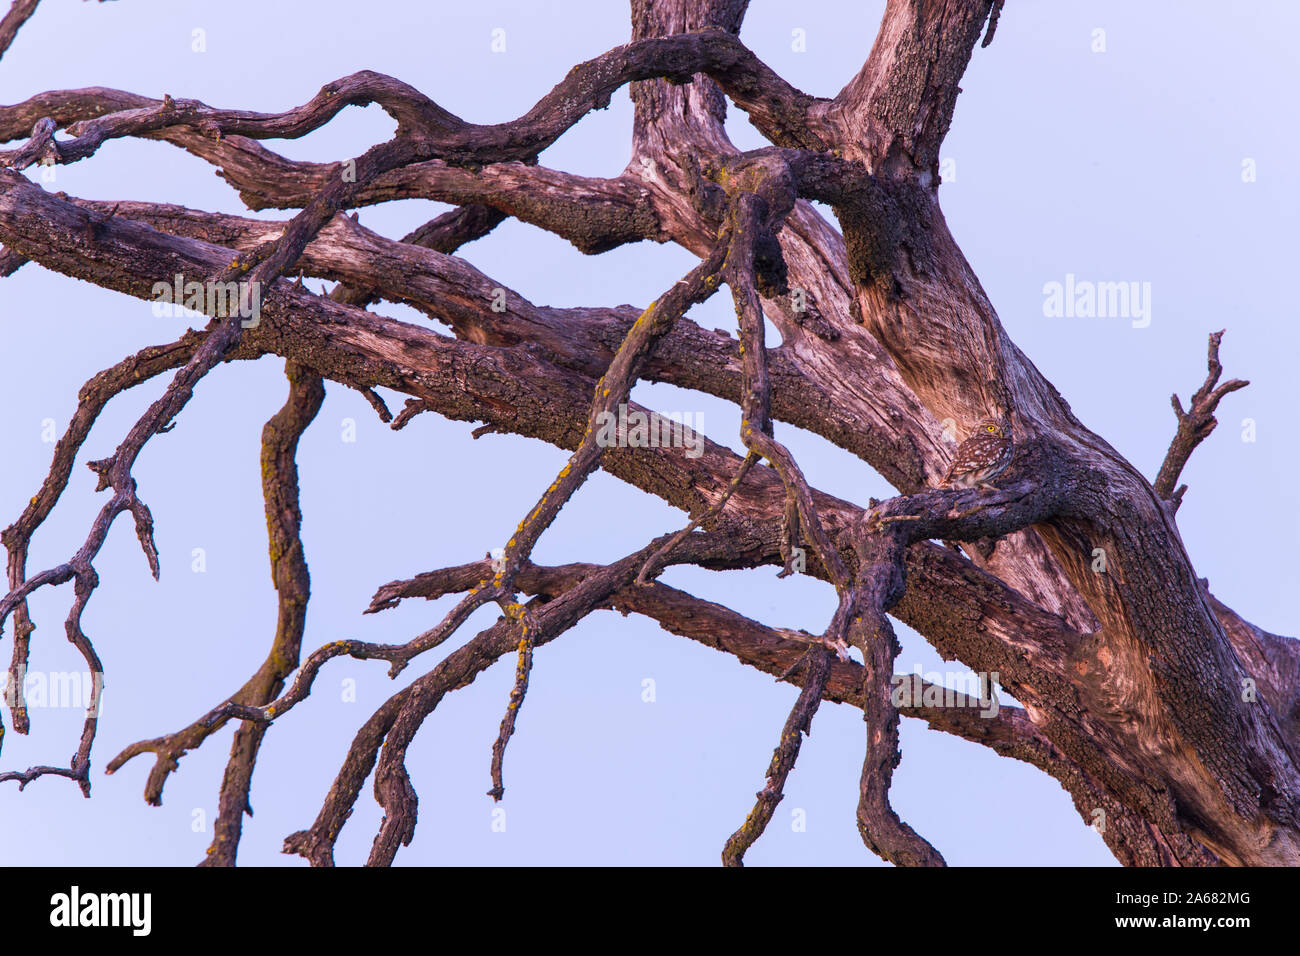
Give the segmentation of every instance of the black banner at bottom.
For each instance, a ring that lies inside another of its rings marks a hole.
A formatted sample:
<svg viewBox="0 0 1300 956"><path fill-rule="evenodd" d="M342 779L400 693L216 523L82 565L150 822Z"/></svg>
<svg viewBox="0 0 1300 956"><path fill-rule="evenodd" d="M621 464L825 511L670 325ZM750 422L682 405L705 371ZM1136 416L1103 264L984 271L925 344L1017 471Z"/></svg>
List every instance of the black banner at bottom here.
<svg viewBox="0 0 1300 956"><path fill-rule="evenodd" d="M40 937L132 943L145 940L265 945L267 928L282 929L293 942L382 944L391 934L416 935L435 946L454 925L495 934L529 933L528 942L553 937L561 941L610 927L621 939L628 933L687 933L698 946L697 931L715 927L732 946L752 936L770 946L773 927L807 933L809 920L835 935L868 933L872 940L930 938L937 944L966 945L983 936L1021 940L1111 938L1177 939L1194 932L1221 943L1245 942L1255 930L1285 931L1295 924L1296 870L1188 869L1183 870L956 868L943 870L863 869L748 869L740 873L694 869L465 869L317 870L291 867L226 870L102 868L0 869L0 931L10 947Z"/></svg>

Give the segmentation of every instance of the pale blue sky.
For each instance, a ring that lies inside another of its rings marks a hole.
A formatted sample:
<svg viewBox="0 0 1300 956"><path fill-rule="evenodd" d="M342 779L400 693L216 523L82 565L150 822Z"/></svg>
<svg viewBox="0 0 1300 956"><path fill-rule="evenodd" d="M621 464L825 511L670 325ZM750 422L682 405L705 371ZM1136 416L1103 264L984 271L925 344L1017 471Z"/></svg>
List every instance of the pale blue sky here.
<svg viewBox="0 0 1300 956"><path fill-rule="evenodd" d="M1081 419L1152 476L1174 429L1169 393L1187 395L1203 380L1206 334L1225 326L1225 372L1253 383L1224 401L1219 429L1191 461L1179 524L1194 563L1219 597L1270 631L1300 633L1295 607L1297 512L1275 513L1274 475L1294 472L1297 328L1293 286L1300 136L1291 120L1300 7L1290 3L1012 1L990 49L976 50L943 154L957 174L939 193L947 219L1011 335L1065 396ZM538 653L530 690L506 758L506 832L493 832L488 760L512 680L513 660L505 660L439 706L408 753L421 822L398 864L716 864L722 844L751 806L795 690L643 620L602 612ZM0 864L194 864L206 849L232 730L185 757L156 809L141 800L148 757L107 778L102 767L125 744L181 728L238 687L262 660L275 624L258 471L259 430L286 393L280 359L221 367L201 384L174 431L149 443L134 473L157 521L162 581L151 581L128 522L119 522L96 564L103 582L83 620L108 670L90 801L65 779L0 785ZM42 90L97 85L270 112L301 103L333 79L367 67L399 77L471 121L500 121L520 114L576 64L628 39L627 4L617 2L249 3L46 0L0 63L0 101L14 103ZM306 649L340 638L403 642L441 617L443 602L360 616L378 583L477 558L500 544L566 459L558 449L502 435L470 440L471 426L426 415L392 434L357 393L333 384L300 452L304 537L313 580ZM153 318L149 305L29 266L0 283L0 525L16 518L49 467L42 420L65 427L85 378L143 346L176 338L181 321ZM1055 781L1027 766L905 720L893 804L953 864L1114 864ZM285 834L310 825L356 729L395 688L382 664L340 660L326 667L311 698L273 728L262 751L240 853L241 863L305 865L278 852ZM819 714L771 827L746 858L750 864L884 865L862 846L853 821L864 736L860 713L828 704ZM532 227L508 221L462 255L535 302L558 305L648 303L692 265L683 249L642 243L591 259ZM874 36L884 2L754 3L741 39L806 92L831 96L856 72ZM207 165L165 144L115 140L46 186L89 198L156 200L239 214L240 200ZM682 522L682 515L598 473L539 543L542 562L616 559ZM820 631L834 606L830 586L765 570L721 574L675 568L664 578L773 624ZM616 175L627 162L631 109L625 90L542 155L543 164L589 175ZM1043 317L1043 285L1077 279L1152 283L1152 321ZM855 501L889 493L873 471L816 436L780 430L817 486ZM304 140L267 144L292 157L336 161L388 137L393 124L375 108L349 111ZM32 571L67 559L102 501L80 463L62 502L32 546ZM35 710L33 736L6 735L0 769L67 761L81 727L77 709ZM32 671L80 670L61 628L70 589L38 594ZM701 413L709 436L738 448L736 409L668 386L640 386L636 397L662 410ZM102 416L79 461L106 456L163 385L162 379L117 399ZM363 862L381 815L367 785L337 847L340 864ZM397 237L441 209L414 201L361 210L363 224ZM959 671L904 628L899 670ZM707 328L733 321L722 297L691 315ZM741 114L729 126L742 149L762 145ZM382 304L376 311L423 322L413 311ZM206 550L206 573L191 571L192 549ZM496 616L484 609L463 632L467 637ZM206 29L206 53L191 51L193 29ZM791 50L792 30L806 30L807 53ZM490 51L495 27L506 30L506 52ZM341 700L346 678L357 680L357 703ZM642 702L642 680L655 680L656 702ZM344 419L356 420L356 442L342 442ZM1242 182L1243 160L1255 160L1257 181ZM1242 419L1255 420L1256 441L1242 441ZM794 809L806 811L806 832L791 829Z"/></svg>

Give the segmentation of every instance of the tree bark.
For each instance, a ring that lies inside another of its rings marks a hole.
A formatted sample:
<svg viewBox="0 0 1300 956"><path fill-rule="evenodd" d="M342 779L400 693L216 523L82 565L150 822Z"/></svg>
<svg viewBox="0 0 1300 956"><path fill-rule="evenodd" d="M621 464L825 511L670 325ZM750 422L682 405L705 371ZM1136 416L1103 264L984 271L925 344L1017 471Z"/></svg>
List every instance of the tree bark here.
<svg viewBox="0 0 1300 956"><path fill-rule="evenodd" d="M1213 427L1217 402L1246 382L1219 383L1218 337L1210 337L1209 376L1185 412L1175 396L1178 432L1154 484L1075 418L1066 402L1011 340L942 217L937 160L969 59L1002 10L993 0L891 0L864 65L835 98L809 97L782 80L738 41L746 0L632 0L632 41L576 68L519 120L487 127L468 124L399 80L369 72L328 83L312 101L279 115L234 111L98 88L48 92L0 110L0 141L27 140L1 156L0 231L6 274L26 261L147 300L175 277L261 283L262 320L251 325L218 314L204 331L121 362L90 381L44 486L5 534L10 592L0 603L0 626L15 617L12 675L24 671L31 631L26 596L71 580L78 590L68 636L92 659L76 620L98 582L92 565L111 521L129 511L148 555L152 524L129 469L144 442L180 414L195 383L225 361L280 355L291 369L291 400L266 428L266 500L281 613L267 662L253 681L179 732L131 746L108 769L146 751L157 758L146 796L157 801L179 757L232 718L242 723L222 790L222 829L209 862L232 863L261 734L308 693L317 671L339 654L389 661L395 673L453 635L472 609L494 600L504 617L390 700L362 728L314 825L288 838L285 850L329 866L338 834L371 770L385 817L369 862L386 865L414 831L418 802L404 767L405 748L441 699L505 654L518 652L517 679L493 760L494 795L501 795L503 752L525 700L532 649L603 606L638 613L801 687L754 812L726 845L730 864L762 833L820 699L862 707L867 731L858 821L865 845L896 864L942 865L942 856L888 805L901 714L1036 765L1059 781L1120 861L1132 865L1300 865L1300 644L1255 627L1213 597L1195 572L1175 524L1181 467ZM362 390L396 428L423 410L557 445L575 455L526 517L502 559L431 572L378 589L371 612L416 596L466 595L442 625L398 647L336 641L299 660L308 568L298 539L295 446L318 405L321 378ZM677 242L702 262L647 309L538 307L454 255L509 215L565 238L589 255L643 240ZM120 135L160 139L213 163L251 209L300 209L291 221L270 222L145 202L98 203L44 192L16 171L38 162L83 162ZM571 494L597 466L692 515L692 525L608 566L536 567L530 549ZM130 385L178 367L177 378L110 460L91 464L115 495L69 562L29 575L26 547L60 496L77 452L102 405ZM718 569L782 564L832 583L841 603L822 634L777 630L651 580L664 565L685 562ZM599 416L622 403L639 377L701 390L742 406L746 460L705 439L698 458L681 447L605 447L596 438ZM897 699L891 617L912 626L942 654L999 680L1024 706L984 720L972 708ZM538 166L537 154L626 83L635 107L631 159L619 177L596 180ZM773 435L773 419L811 430L873 466L900 494L864 507L817 492ZM377 102L399 123L394 139L334 165L289 161L257 141L302 135L330 121L345 104ZM951 429L991 417L1011 420L1016 458L995 489L933 490L952 456ZM460 207L398 241L365 229L340 211L415 196ZM736 302L740 339L700 329L682 313L725 283ZM365 311L372 300L402 301L449 325L449 337ZM724 133L729 101L773 144L741 154ZM73 765L0 774L23 785L47 773L72 777L86 788L92 716ZM315 276L340 283L330 296L315 295L283 276ZM379 386L410 396L395 419L373 390ZM823 656L847 643L862 651L863 664ZM780 348L762 346L763 316L781 331ZM27 733L26 709L10 700L14 729ZM838 231L811 204L833 208Z"/></svg>

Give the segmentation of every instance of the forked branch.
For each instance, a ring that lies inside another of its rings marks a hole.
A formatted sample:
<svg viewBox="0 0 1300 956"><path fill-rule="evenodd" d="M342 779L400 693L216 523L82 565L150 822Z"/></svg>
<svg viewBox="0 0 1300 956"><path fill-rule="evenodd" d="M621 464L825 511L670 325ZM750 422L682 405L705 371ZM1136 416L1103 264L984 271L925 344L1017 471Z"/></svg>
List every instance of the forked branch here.
<svg viewBox="0 0 1300 956"><path fill-rule="evenodd" d="M1175 489L1179 476L1196 447L1208 437L1218 424L1214 415L1219 403L1226 394L1249 386L1249 381L1234 379L1218 384L1223 370L1219 357L1219 349L1224 330L1210 334L1208 345L1208 374L1206 380L1191 398L1189 408L1185 411L1176 393L1171 396L1171 403L1177 419L1177 429L1153 486L1158 496L1169 500L1176 511L1188 487L1184 484Z"/></svg>

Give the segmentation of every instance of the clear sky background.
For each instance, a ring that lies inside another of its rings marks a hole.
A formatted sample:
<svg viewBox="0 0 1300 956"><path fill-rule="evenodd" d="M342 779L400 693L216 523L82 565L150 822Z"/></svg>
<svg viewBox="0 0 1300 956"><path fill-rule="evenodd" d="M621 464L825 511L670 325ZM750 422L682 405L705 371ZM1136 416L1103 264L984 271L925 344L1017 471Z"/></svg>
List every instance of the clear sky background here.
<svg viewBox="0 0 1300 956"><path fill-rule="evenodd" d="M1294 122L1296 3L1010 1L991 47L975 52L944 150L943 212L1010 334L1092 428L1153 477L1175 428L1169 393L1187 396L1204 380L1206 335L1223 327L1225 374L1253 381L1221 406L1219 430L1192 457L1179 525L1192 558L1215 594L1263 628L1297 635L1297 509L1278 505L1278 476L1296 473L1296 224L1300 219L1300 135ZM505 766L505 832L494 832L488 758L514 675L511 656L441 703L408 753L421 822L397 864L717 864L722 844L749 811L796 690L642 619L601 611L540 652ZM263 660L275 625L258 466L260 427L285 399L282 360L223 365L201 383L174 430L149 442L134 472L156 519L162 578L152 582L128 520L119 520L96 564L102 582L83 619L108 673L89 801L66 779L0 785L0 864L195 864L209 844L231 727L185 758L155 809L141 799L149 755L107 778L102 768L125 744L180 729L238 688ZM16 103L42 90L94 86L201 99L214 106L277 111L305 102L326 82L364 68L395 75L470 121L497 122L520 115L573 66L629 39L626 2L202 2L45 0L0 64L0 102ZM379 583L478 558L502 542L566 460L562 450L506 435L470 440L471 426L424 415L393 434L356 392L334 384L299 451L305 542L313 583L304 652L339 638L402 643L440 618L448 603L411 602L381 615L360 615ZM186 320L154 318L148 304L28 265L0 285L0 526L12 521L42 482L54 446L41 440L46 418L63 433L85 379L144 346L176 339ZM1115 865L1057 783L1037 770L905 719L893 805L954 864ZM285 834L311 825L356 729L392 692L437 662L429 657L392 683L382 663L336 660L324 668L311 698L274 725L261 752L239 856L241 864L306 865L279 852ZM746 857L750 864L884 865L861 845L854 818L865 733L859 712L829 703L820 710L771 827ZM539 304L648 304L694 264L681 248L643 243L591 258L537 229L511 221L461 252L475 266ZM740 38L794 85L833 96L862 64L878 26L884 2L759 3L750 12ZM81 197L162 201L249 215L209 165L165 144L116 139L45 186ZM601 473L580 492L535 550L538 562L615 560L683 522L683 515ZM723 574L675 568L663 578L772 624L821 631L835 604L829 585L764 569ZM90 437L62 502L32 544L31 572L67 560L103 501L82 461L108 456L169 376L113 400ZM632 109L625 89L541 156L542 164L586 175L617 175L628 160ZM1077 280L1151 282L1151 320L1044 317L1044 284ZM891 493L869 467L813 435L777 426L817 487L857 502ZM266 144L292 158L339 161L389 137L394 124L374 107L349 110L305 139ZM79 709L34 709L32 736L6 735L0 769L67 763L82 726ZM67 586L34 597L33 673L83 669L61 628L72 594ZM736 409L668 386L640 385L634 397L661 410L700 413L709 437L738 448ZM336 848L340 865L364 861L381 815L367 784ZM395 238L437 214L438 203L412 201L362 209L361 223ZM961 672L904 627L900 671ZM690 315L707 328L734 322L723 295ZM763 141L734 109L728 126L741 149ZM497 616L484 608L459 635L463 641ZM429 325L413 310L382 304L375 311ZM505 29L505 53L491 52L493 29ZM192 51L194 29L206 30L206 53ZM794 30L806 31L806 53L791 49ZM194 548L204 549L206 571L192 571Z"/></svg>

